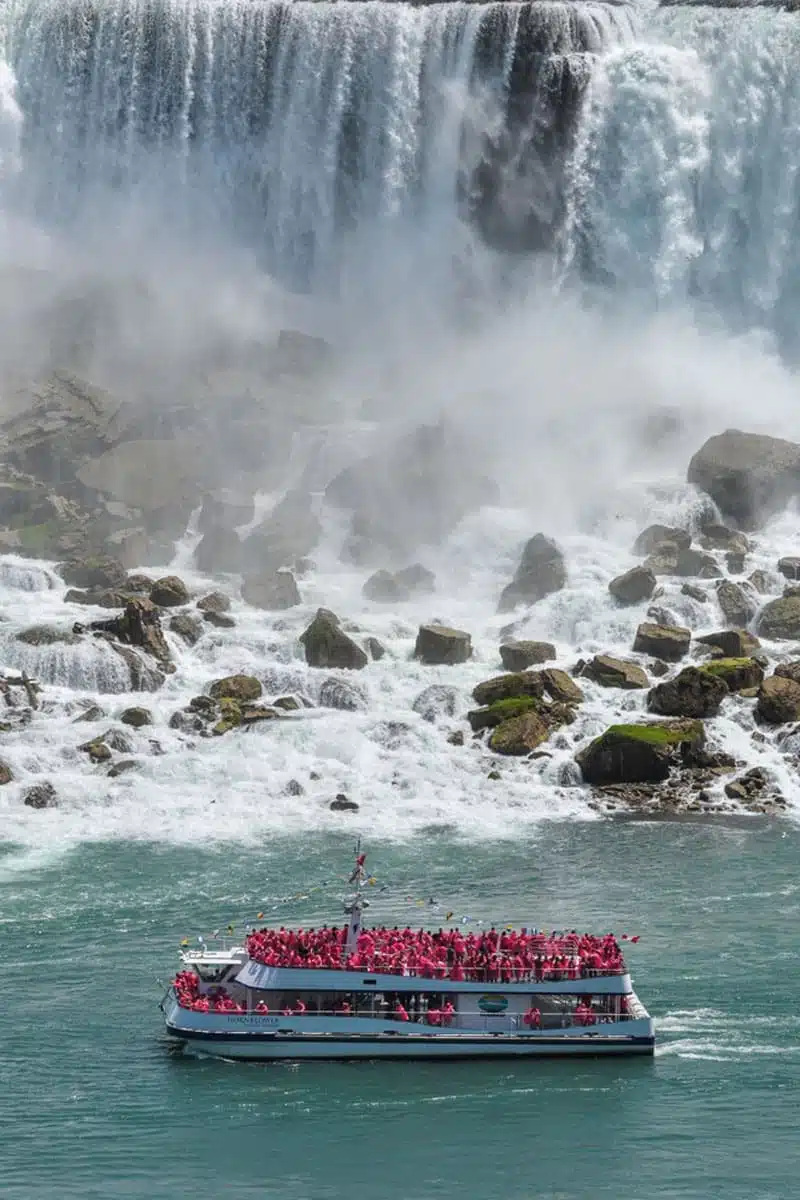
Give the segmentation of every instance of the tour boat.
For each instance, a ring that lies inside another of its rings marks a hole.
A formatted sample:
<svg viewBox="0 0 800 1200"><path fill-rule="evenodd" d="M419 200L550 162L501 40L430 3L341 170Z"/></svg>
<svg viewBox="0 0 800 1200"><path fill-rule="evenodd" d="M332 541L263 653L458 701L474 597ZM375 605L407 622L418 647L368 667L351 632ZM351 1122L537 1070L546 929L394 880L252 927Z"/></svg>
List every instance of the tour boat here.
<svg viewBox="0 0 800 1200"><path fill-rule="evenodd" d="M239 1060L435 1058L654 1054L653 1021L636 995L618 943L612 934L596 936L505 927L466 934L461 925L437 931L362 926L366 884L365 857L357 846L355 868L349 878L355 890L346 903L347 924L316 929L252 929L240 945L202 939L180 953L182 967L161 1002L168 1033L192 1053Z"/></svg>

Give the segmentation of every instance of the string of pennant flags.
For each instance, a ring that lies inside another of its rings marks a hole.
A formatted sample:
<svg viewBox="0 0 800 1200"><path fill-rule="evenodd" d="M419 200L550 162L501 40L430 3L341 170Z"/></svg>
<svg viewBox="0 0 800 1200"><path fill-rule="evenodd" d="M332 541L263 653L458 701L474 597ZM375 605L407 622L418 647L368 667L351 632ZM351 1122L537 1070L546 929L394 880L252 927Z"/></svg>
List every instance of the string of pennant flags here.
<svg viewBox="0 0 800 1200"><path fill-rule="evenodd" d="M259 921L267 920L267 914L277 912L283 905L308 899L312 896L333 887L340 888L350 880L350 876L342 876L317 885L303 891L274 898L274 902L267 908L257 912L255 919ZM404 899L406 904L412 905L416 908L428 908L439 914L443 906L432 896L422 898L406 895ZM448 923L454 921L462 925L474 924L479 928L483 927L485 922L468 914L461 914L457 916L455 910L447 910L443 916L443 920ZM376 887L380 893L391 889L389 884L379 884L378 878L374 874L363 879L363 886ZM634 944L640 942L640 935L631 935L622 932L621 939ZM235 924L229 924L224 931L226 935L233 935L236 931ZM185 936L180 942L180 947L187 947L192 939ZM210 936L216 939L223 931L216 928ZM250 923L244 925L244 933L250 932L253 927ZM504 925L502 930L513 931L514 925ZM206 939L199 934L196 941L202 944ZM548 934L548 930L536 930L544 935Z"/></svg>

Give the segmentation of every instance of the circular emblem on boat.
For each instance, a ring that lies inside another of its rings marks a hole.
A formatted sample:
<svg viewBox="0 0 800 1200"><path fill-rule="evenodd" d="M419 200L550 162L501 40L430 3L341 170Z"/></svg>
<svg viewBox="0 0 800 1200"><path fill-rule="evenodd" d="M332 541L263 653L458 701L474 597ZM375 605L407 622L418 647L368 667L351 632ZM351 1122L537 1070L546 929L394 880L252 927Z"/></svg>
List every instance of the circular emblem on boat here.
<svg viewBox="0 0 800 1200"><path fill-rule="evenodd" d="M478 1006L481 1011L487 1014L499 1014L505 1012L508 1007L508 997L500 994L485 994L478 999Z"/></svg>

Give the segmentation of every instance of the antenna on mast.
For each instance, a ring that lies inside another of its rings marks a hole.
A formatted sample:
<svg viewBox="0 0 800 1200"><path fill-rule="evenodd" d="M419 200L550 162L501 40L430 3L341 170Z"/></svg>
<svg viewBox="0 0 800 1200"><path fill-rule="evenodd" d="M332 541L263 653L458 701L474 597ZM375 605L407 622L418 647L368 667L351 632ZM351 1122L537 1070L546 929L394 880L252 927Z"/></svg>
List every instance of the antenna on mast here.
<svg viewBox="0 0 800 1200"><path fill-rule="evenodd" d="M364 898L361 890L367 875L364 866L366 854L361 852L361 840L360 836L354 848L355 865L348 882L355 885L355 891L345 904L345 912L350 914L350 920L344 948L345 957L355 952L361 928L361 917L363 908L368 907L368 902Z"/></svg>

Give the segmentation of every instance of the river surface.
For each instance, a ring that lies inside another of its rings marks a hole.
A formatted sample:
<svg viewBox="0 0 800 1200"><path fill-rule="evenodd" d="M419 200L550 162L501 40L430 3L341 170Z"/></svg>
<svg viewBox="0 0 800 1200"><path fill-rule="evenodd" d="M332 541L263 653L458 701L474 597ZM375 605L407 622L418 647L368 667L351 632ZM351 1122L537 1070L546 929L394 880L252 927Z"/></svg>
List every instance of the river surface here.
<svg viewBox="0 0 800 1200"><path fill-rule="evenodd" d="M162 1031L158 1002L182 937L255 920L257 911L280 923L336 920L351 846L341 835L271 841L263 846L168 847L146 844L89 844L62 857L8 848L0 867L4 884L2 929L8 981L0 1078L0 1126L4 1131L2 1195L10 1200L86 1197L167 1198L196 1194L311 1200L366 1194L391 1200L470 1200L712 1197L782 1199L794 1194L799 1166L797 1073L800 1051L797 852L800 835L793 824L545 823L514 843L457 841L441 830L402 845L372 844L369 861L377 879L371 915L377 921L473 920L612 930L641 937L629 953L635 984L657 1022L658 1048L653 1060L259 1065L196 1060L175 1052Z"/></svg>

